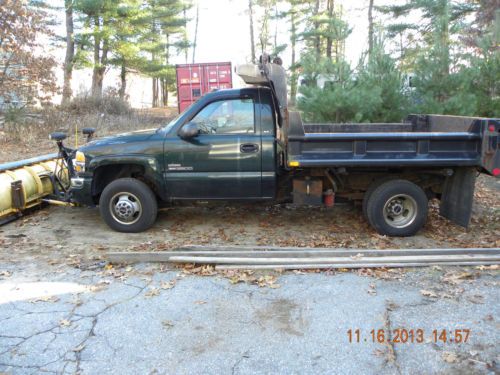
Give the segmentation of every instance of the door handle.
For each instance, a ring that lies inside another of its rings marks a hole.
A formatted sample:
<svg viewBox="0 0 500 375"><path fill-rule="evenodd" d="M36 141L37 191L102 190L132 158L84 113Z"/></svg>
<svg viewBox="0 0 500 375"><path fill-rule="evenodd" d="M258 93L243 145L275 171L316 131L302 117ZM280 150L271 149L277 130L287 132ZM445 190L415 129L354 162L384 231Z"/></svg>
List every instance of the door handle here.
<svg viewBox="0 0 500 375"><path fill-rule="evenodd" d="M258 152L259 148L258 144L246 143L241 145L240 146L240 151L243 153L251 153Z"/></svg>

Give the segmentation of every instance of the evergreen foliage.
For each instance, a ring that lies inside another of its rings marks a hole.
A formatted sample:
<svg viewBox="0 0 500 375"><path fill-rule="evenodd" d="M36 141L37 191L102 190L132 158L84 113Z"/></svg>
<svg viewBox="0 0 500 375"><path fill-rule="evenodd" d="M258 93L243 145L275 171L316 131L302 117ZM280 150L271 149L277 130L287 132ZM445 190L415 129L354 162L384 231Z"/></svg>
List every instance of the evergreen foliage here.
<svg viewBox="0 0 500 375"><path fill-rule="evenodd" d="M399 121L411 113L427 113L495 117L500 117L500 96L498 84L500 80L500 53L498 47L500 13L494 4L496 0L481 0L476 2L443 0L411 0L402 5L378 7L374 6L379 15L390 16L392 23L381 25L378 40L372 42L372 51L353 69L343 60L343 54L331 56L324 47L330 37L334 44L342 45L349 32L349 25L343 25L340 33L331 33L332 25L342 25L341 14L334 11L331 17L321 18L328 11L329 1L315 1L309 10L310 21L302 34L306 43L301 59L304 80L310 84L300 88L301 96L298 107L309 121L330 122L382 122ZM387 44L397 47L391 54ZM407 19L418 19L416 23L408 23ZM328 82L322 87L317 86L320 81ZM322 19L328 20L326 29Z"/></svg>

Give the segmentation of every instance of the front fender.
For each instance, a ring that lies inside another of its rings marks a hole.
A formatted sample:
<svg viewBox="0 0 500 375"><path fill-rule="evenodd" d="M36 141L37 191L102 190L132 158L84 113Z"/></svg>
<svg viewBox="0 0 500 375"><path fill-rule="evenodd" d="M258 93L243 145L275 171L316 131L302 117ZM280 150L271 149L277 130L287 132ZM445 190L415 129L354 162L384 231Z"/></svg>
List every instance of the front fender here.
<svg viewBox="0 0 500 375"><path fill-rule="evenodd" d="M155 192L159 194L162 199L164 199L165 187L165 183L162 174L161 165L161 161L150 155L140 155L135 154L131 155L114 155L98 156L92 159L88 164L87 173L95 176L97 171L101 168L115 165L118 166L140 166L144 172L144 178L153 185Z"/></svg>

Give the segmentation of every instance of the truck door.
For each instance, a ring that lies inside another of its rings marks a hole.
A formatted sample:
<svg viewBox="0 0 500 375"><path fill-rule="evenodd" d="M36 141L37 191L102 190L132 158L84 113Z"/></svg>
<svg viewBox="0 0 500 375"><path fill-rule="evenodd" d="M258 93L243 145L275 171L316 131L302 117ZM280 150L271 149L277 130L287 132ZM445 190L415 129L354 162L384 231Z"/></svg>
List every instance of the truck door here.
<svg viewBox="0 0 500 375"><path fill-rule="evenodd" d="M209 103L194 116L191 121L197 124L200 132L198 136L186 140L178 138L166 153L166 179L167 193L171 198L192 199L222 199L261 198L261 161L262 155L260 130L257 125L256 106L255 96L245 96L219 100Z"/></svg>

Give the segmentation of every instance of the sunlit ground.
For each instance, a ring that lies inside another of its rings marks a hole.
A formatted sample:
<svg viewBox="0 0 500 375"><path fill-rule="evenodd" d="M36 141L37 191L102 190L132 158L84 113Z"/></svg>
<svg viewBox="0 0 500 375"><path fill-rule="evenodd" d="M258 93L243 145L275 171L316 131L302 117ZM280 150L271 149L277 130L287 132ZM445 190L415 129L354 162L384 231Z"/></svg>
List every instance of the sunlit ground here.
<svg viewBox="0 0 500 375"><path fill-rule="evenodd" d="M65 294L80 293L88 290L88 286L70 282L29 282L17 283L8 282L0 284L0 304L25 300L41 300Z"/></svg>

